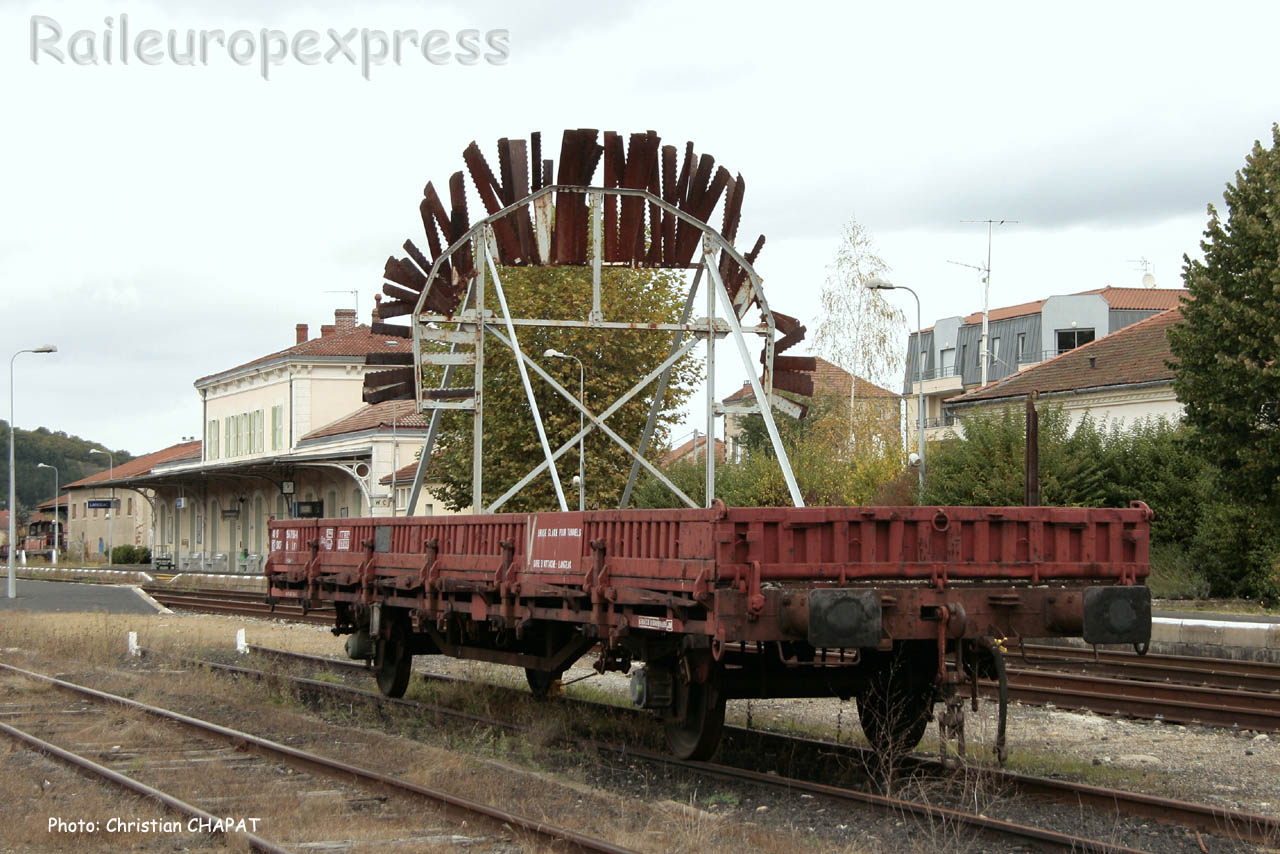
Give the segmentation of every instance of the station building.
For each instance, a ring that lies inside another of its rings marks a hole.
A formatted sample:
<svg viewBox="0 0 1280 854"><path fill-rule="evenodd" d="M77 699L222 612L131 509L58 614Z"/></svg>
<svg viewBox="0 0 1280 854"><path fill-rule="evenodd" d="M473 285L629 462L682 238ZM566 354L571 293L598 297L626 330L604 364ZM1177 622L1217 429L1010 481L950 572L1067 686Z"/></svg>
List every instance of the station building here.
<svg viewBox="0 0 1280 854"><path fill-rule="evenodd" d="M113 479L102 473L68 486L72 508L87 503L81 491L115 489L118 495L137 494L133 509L140 513L145 502L148 517L132 524L146 528L155 562L183 570L260 572L268 550L267 523L271 518L421 515L445 513L447 509L424 489L416 508L406 508L408 485L391 485L392 474L412 466L423 446L428 425L413 401L390 401L368 406L362 400L366 355L409 350L410 341L373 334L372 327L356 323L355 311L338 309L334 324L321 326L320 336L310 337L306 323L296 326L293 346L194 381L203 412L203 438L146 455L116 469ZM72 516L69 520L68 541L81 534L90 548L97 545L98 530ZM123 518L114 522L117 530L128 527Z"/></svg>

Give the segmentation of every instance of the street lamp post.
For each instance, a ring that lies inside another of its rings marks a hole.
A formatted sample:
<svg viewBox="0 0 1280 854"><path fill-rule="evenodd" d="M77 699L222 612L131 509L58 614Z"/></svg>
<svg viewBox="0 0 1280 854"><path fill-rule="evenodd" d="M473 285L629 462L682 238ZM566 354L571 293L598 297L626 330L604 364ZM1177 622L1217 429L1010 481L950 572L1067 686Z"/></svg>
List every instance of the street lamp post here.
<svg viewBox="0 0 1280 854"><path fill-rule="evenodd" d="M52 563L56 565L57 561L59 538L59 520L58 503L60 487L60 479L58 470L56 466L42 462L37 464L37 468L48 468L53 470L55 475L55 494L54 517L54 539L52 553L53 558Z"/></svg>
<svg viewBox="0 0 1280 854"><path fill-rule="evenodd" d="M44 354L57 352L55 345L45 345L37 348L20 350L11 356L10 365L9 476L9 528L7 598L12 599L16 598L16 587L14 562L15 546L16 489L15 470L15 453L16 431L14 423L14 363L18 355L25 353L37 353Z"/></svg>
<svg viewBox="0 0 1280 854"><path fill-rule="evenodd" d="M916 356L918 427L919 483L922 492L925 484L925 419L923 390L922 333L921 310L918 294L910 287L895 285L877 277L873 277L864 284L868 290L904 290L912 294L917 304L917 345Z"/></svg>
<svg viewBox="0 0 1280 854"><path fill-rule="evenodd" d="M110 504L107 514L108 536L108 543L106 559L106 565L110 566L112 561L114 512L115 508L114 501L114 486L111 486L109 494ZM109 458L109 481L113 479L113 472L114 464L113 455L110 451L106 451L95 448L90 448L89 454L106 454Z"/></svg>
<svg viewBox="0 0 1280 854"><path fill-rule="evenodd" d="M580 437L579 448L579 511L585 510L585 433ZM564 358L571 359L578 363L580 371L579 404L584 406L584 388L585 372L583 364L579 358L554 349L548 348L543 355L547 358ZM580 433L583 429L584 425L583 410L579 409Z"/></svg>

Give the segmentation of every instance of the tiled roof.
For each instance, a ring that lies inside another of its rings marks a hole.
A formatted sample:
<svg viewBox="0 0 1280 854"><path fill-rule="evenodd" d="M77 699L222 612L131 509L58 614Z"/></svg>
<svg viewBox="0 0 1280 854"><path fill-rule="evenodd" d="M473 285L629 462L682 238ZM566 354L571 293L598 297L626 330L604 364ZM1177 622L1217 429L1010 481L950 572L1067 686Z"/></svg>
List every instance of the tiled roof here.
<svg viewBox="0 0 1280 854"><path fill-rule="evenodd" d="M1161 311L1176 308L1187 293L1186 289L1130 288L1108 286L1069 294L1075 296L1098 294L1105 300L1111 310L1142 310ZM988 309L988 322L1038 313L1046 300L1043 299L1011 306ZM964 317L961 323L968 325L981 323L982 312L978 311Z"/></svg>
<svg viewBox="0 0 1280 854"><path fill-rule="evenodd" d="M1113 310L1142 310L1163 311L1179 307L1183 299L1189 297L1188 291L1180 288L1161 289L1157 288L1120 288L1108 286L1097 291Z"/></svg>
<svg viewBox="0 0 1280 854"><path fill-rule="evenodd" d="M899 394L874 384L860 377L855 377L840 367L820 357L814 357L818 367L813 373L815 392L822 394L836 394L842 396L849 396L851 387L851 379L856 382L856 398L898 398ZM740 389L724 399L721 403L729 403L754 397L749 381Z"/></svg>
<svg viewBox="0 0 1280 854"><path fill-rule="evenodd" d="M418 461L416 460L411 463L398 469L394 474L395 482L401 484L412 481L416 473ZM393 476L389 474L380 478L379 483L385 485L391 484Z"/></svg>
<svg viewBox="0 0 1280 854"><path fill-rule="evenodd" d="M138 457L87 477L65 485L65 488L90 486L96 483L107 481L113 477L117 479L137 476L146 474L154 467L160 464L189 459L200 459L202 442L195 440L174 445L167 448Z"/></svg>
<svg viewBox="0 0 1280 854"><path fill-rule="evenodd" d="M363 361L364 357L371 353L412 352L412 344L410 340L374 334L370 326L358 325L353 329L343 332L331 332L232 368L225 369L195 380L197 386L215 377L236 372L261 364L284 358L298 358L330 356L346 356Z"/></svg>
<svg viewBox="0 0 1280 854"><path fill-rule="evenodd" d="M365 406L353 413L303 436L302 441L350 433L354 433L377 429L391 430L394 424L399 429L426 429L429 425L429 419L417 411L415 401L389 401Z"/></svg>
<svg viewBox="0 0 1280 854"><path fill-rule="evenodd" d="M663 454L659 464L664 467L676 461L691 457L696 450L700 454L705 454L706 440L705 435L700 435L691 439L674 449ZM717 461L723 462L725 458L725 446L723 441L715 438L714 447Z"/></svg>
<svg viewBox="0 0 1280 854"><path fill-rule="evenodd" d="M6 537L8 533L9 515L9 510L0 510L0 533L1 531Z"/></svg>
<svg viewBox="0 0 1280 854"><path fill-rule="evenodd" d="M55 500L60 508L67 507L71 499L70 494L64 494L56 498L50 498L36 505L37 509L45 509L52 510L55 505Z"/></svg>
<svg viewBox="0 0 1280 854"><path fill-rule="evenodd" d="M992 322L1020 316L1038 313L1046 300L1040 300L1010 306L993 308L988 310L988 321ZM964 326L982 322L982 312L978 311L964 317L961 322Z"/></svg>
<svg viewBox="0 0 1280 854"><path fill-rule="evenodd" d="M1173 372L1165 363L1172 358L1167 338L1168 329L1182 318L1181 309L1170 309L1074 349L980 389L948 399L948 405L1025 396L1033 390L1042 393L1172 380Z"/></svg>

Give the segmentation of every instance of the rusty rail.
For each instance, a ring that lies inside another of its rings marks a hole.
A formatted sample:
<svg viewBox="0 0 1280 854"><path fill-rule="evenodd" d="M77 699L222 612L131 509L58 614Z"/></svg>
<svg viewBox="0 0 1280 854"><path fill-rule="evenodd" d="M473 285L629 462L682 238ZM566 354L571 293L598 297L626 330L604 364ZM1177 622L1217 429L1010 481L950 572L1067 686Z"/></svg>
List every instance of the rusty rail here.
<svg viewBox="0 0 1280 854"><path fill-rule="evenodd" d="M1280 663L1150 653L1144 656L1125 651L1059 646L1024 644L1021 649L1022 657L1016 657L1019 650L1015 645L1010 651L1010 665L1043 670L1065 670L1123 678L1261 692L1280 692Z"/></svg>
<svg viewBox="0 0 1280 854"><path fill-rule="evenodd" d="M1117 714L1182 723L1193 723L1258 730L1280 731L1280 703L1274 693L1246 691L1113 678L1091 675L1008 668L1009 696L1016 701L1035 705L1052 704L1060 708L1089 710L1104 715ZM996 685L986 682L980 685L980 692L987 697L994 696Z"/></svg>
<svg viewBox="0 0 1280 854"><path fill-rule="evenodd" d="M167 607L204 613L234 616L247 616L320 625L332 625L335 613L331 607L314 608L304 612L300 606L291 602L277 603L274 608L263 601L263 594L234 591L201 590L188 592L159 590L154 588L144 588L149 595L159 603Z"/></svg>
<svg viewBox="0 0 1280 854"><path fill-rule="evenodd" d="M222 820L209 813L176 797L94 762L87 758L61 748L36 736L4 723L0 723L1 732L41 753L63 762L141 796L153 800L174 811L208 823L210 828L219 828ZM292 854L289 850L248 831L235 834L244 839L252 850L270 854ZM212 829L210 833L227 836L227 831Z"/></svg>
<svg viewBox="0 0 1280 854"><path fill-rule="evenodd" d="M637 854L631 849L439 790L402 780L395 777L308 752L241 731L198 719L190 716L0 662L0 669L102 702L113 704L192 728L207 736L214 736L241 750L266 755L314 773L351 780L398 795L410 795L470 814L483 816L499 823L521 828L547 840L565 844L579 851L609 854Z"/></svg>
<svg viewBox="0 0 1280 854"><path fill-rule="evenodd" d="M599 750L778 790L816 795L840 801L868 806L901 815L910 815L967 827L1065 851L1082 852L1135 852L1139 850L1058 832L937 806L713 763L679 760L664 754L592 742L589 746ZM358 696L370 702L394 705L456 718L471 723L517 731L526 729L520 725L410 700L390 698L335 683L285 676L292 683L305 690L331 696ZM332 666L340 670L364 669L360 664L251 645L251 651L281 659L296 659L305 663ZM261 678L271 678L278 675L212 662L187 660L218 671ZM627 713L631 710L609 706L610 710Z"/></svg>
<svg viewBox="0 0 1280 854"><path fill-rule="evenodd" d="M1190 828L1262 845L1271 844L1280 836L1280 819L1209 805L1069 781L1037 777L984 766L981 771L990 777L994 785L1011 787L1027 794L1046 797L1059 801ZM475 723L518 730L516 725L415 701L395 700L344 685L287 677L323 692L359 695L374 702L411 706ZM811 746L823 753L845 756L870 768L877 760L873 753L865 748L727 725L726 732L789 744ZM254 645L249 645L250 652L280 660L294 660L343 672L365 669L360 663ZM902 758L904 767L941 775L951 770L936 760L911 756ZM637 711L587 700L571 701L601 707L615 713L640 715ZM421 674L430 681L465 682L469 680L434 674ZM228 665L211 665L225 670ZM671 757L658 757L664 762Z"/></svg>

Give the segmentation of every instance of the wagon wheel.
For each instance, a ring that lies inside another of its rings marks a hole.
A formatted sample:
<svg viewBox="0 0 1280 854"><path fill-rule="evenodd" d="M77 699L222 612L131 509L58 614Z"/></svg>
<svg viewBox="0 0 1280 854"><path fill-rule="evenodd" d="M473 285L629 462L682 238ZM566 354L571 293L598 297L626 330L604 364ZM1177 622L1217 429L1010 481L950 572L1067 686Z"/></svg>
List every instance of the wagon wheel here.
<svg viewBox="0 0 1280 854"><path fill-rule="evenodd" d="M676 709L685 708L684 715L664 719L664 728L667 741L674 755L682 759L707 760L714 754L720 742L725 719L726 701L720 689L717 671L713 669L711 678L702 683L686 683L679 679L675 681Z"/></svg>
<svg viewBox="0 0 1280 854"><path fill-rule="evenodd" d="M547 671L530 668L525 668L526 677L533 697L538 700L546 700L551 694L552 688L562 676L562 672Z"/></svg>
<svg viewBox="0 0 1280 854"><path fill-rule="evenodd" d="M882 756L899 754L909 751L919 744L931 719L936 696L935 679L921 680L920 674L936 675L936 654L900 654L885 656L879 663L867 686L857 693L859 720L865 736L875 751Z"/></svg>
<svg viewBox="0 0 1280 854"><path fill-rule="evenodd" d="M412 657L407 644L401 635L396 633L389 639L379 638L376 645L375 665L375 677L380 692L385 696L395 698L403 697L410 682Z"/></svg>

